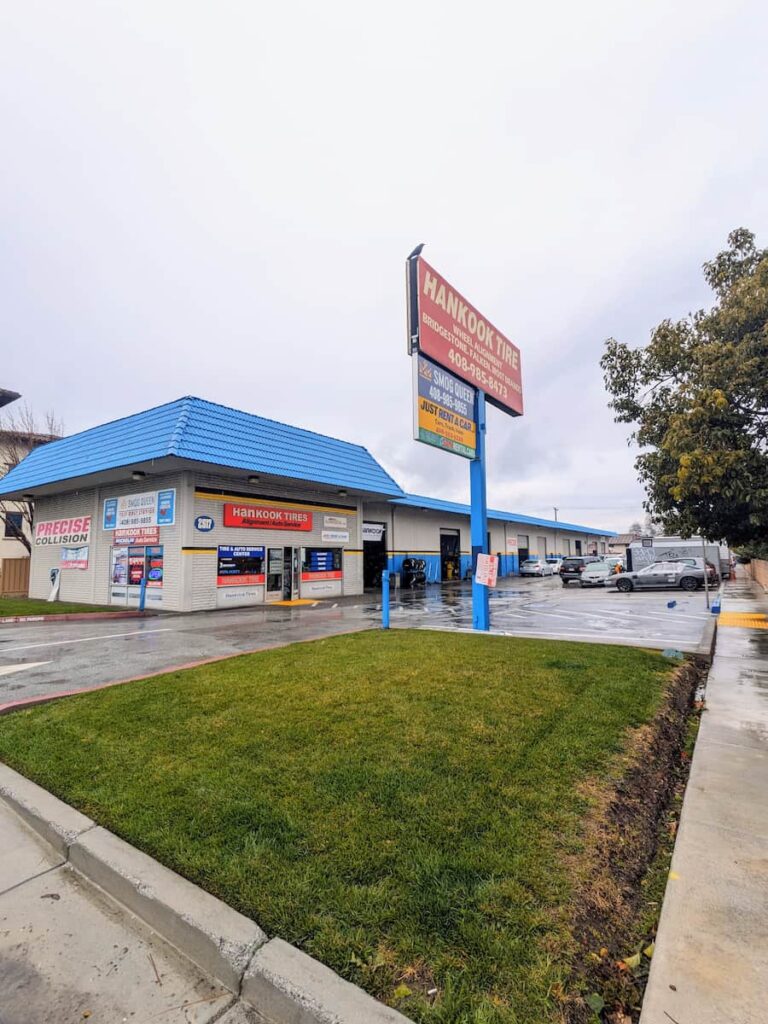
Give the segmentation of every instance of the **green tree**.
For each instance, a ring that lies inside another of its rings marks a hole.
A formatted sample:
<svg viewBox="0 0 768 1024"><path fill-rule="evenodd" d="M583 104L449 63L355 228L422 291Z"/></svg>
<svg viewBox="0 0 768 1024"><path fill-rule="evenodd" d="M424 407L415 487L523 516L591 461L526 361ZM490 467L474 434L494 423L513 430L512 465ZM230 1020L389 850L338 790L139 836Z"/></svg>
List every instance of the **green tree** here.
<svg viewBox="0 0 768 1024"><path fill-rule="evenodd" d="M634 349L613 339L607 341L601 364L616 420L634 425L629 439L642 449L635 463L647 493L646 510L668 532L688 536L698 532L711 539L726 538L732 545L748 545L768 539L768 251L756 248L754 235L743 227L730 233L727 248L704 266L704 277L716 295L714 305L677 322L665 320L655 328L647 347Z"/></svg>

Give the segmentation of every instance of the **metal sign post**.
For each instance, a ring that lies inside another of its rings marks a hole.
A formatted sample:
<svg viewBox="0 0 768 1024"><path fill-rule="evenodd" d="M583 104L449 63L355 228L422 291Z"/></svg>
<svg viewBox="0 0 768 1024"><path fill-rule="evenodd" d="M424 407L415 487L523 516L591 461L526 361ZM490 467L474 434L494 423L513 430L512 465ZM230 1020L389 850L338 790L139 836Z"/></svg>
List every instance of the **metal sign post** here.
<svg viewBox="0 0 768 1024"><path fill-rule="evenodd" d="M423 260L421 243L410 253L406 265L407 351L414 360L414 439L470 459L473 629L488 631L490 627L488 586L496 586L497 565L495 555L491 573L484 557L478 579L478 555L489 555L486 477L486 400L511 416L523 415L522 381L519 349L433 268Z"/></svg>
<svg viewBox="0 0 768 1024"><path fill-rule="evenodd" d="M477 434L476 456L470 463L470 491L471 513L470 527L472 552L472 597L473 629L487 631L490 627L488 587L476 581L477 556L485 551L487 540L487 500L485 447L486 419L485 394L478 389L475 401L475 414Z"/></svg>

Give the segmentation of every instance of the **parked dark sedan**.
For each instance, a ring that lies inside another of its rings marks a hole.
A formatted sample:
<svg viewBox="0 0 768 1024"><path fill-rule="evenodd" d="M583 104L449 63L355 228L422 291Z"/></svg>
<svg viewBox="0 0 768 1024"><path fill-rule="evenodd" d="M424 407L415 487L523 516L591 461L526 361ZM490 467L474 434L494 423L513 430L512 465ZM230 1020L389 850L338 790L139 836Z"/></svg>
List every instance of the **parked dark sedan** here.
<svg viewBox="0 0 768 1024"><path fill-rule="evenodd" d="M567 556L563 558L559 573L563 586L567 586L570 581L579 582L583 571L586 565L600 561L599 556Z"/></svg>

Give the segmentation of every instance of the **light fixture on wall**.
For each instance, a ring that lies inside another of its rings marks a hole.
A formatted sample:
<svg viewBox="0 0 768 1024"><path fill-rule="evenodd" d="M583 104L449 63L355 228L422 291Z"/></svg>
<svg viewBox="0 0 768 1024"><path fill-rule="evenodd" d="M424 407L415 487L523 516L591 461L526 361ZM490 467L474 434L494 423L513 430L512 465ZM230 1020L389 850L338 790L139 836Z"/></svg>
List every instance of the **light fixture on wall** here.
<svg viewBox="0 0 768 1024"><path fill-rule="evenodd" d="M138 470L134 470L131 475L133 481L139 481L145 479L146 475L145 471Z"/></svg>
<svg viewBox="0 0 768 1024"><path fill-rule="evenodd" d="M337 493L341 497L347 497L348 493L347 489L341 488L343 489L339 489Z"/></svg>
<svg viewBox="0 0 768 1024"><path fill-rule="evenodd" d="M256 484L260 482L260 475L253 474L248 476L248 484Z"/></svg>
<svg viewBox="0 0 768 1024"><path fill-rule="evenodd" d="M27 494L23 494L22 496L22 500L28 502L34 500L34 494L29 493Z"/></svg>

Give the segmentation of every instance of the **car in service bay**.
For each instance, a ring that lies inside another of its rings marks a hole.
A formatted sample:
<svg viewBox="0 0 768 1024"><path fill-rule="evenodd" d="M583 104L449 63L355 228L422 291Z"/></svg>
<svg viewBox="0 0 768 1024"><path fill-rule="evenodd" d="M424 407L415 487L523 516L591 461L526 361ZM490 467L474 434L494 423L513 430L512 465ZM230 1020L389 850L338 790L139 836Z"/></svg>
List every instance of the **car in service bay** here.
<svg viewBox="0 0 768 1024"><path fill-rule="evenodd" d="M635 590L652 589L681 589L687 591L695 591L704 584L704 569L692 559L675 561L661 561L653 563L635 572L624 572L608 576L606 586L615 585L620 592L627 593Z"/></svg>
<svg viewBox="0 0 768 1024"><path fill-rule="evenodd" d="M520 576L540 576L553 575L553 570L551 565L544 559L532 558L528 558L521 563L520 568Z"/></svg>

